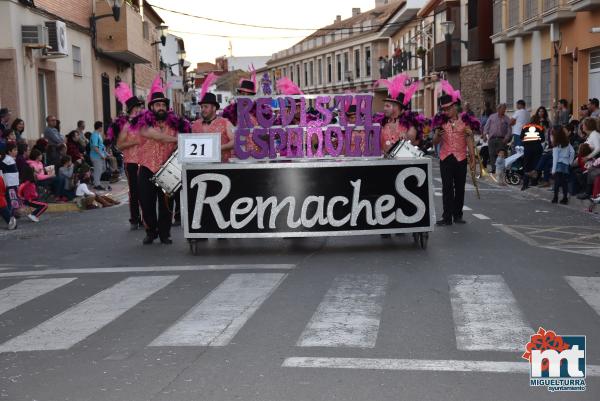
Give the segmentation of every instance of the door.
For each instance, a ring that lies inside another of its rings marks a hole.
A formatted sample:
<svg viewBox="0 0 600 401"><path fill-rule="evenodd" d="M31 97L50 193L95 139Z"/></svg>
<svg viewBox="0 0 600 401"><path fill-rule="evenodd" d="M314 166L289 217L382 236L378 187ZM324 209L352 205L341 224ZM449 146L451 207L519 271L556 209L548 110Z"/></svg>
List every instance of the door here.
<svg viewBox="0 0 600 401"><path fill-rule="evenodd" d="M38 72L38 99L39 121L39 125L40 133L42 133L46 126L46 118L48 115L47 97L47 93L46 78L44 72Z"/></svg>
<svg viewBox="0 0 600 401"><path fill-rule="evenodd" d="M102 76L102 101L103 117L104 129L106 130L111 121L111 107L110 84L110 80L108 75L105 72Z"/></svg>
<svg viewBox="0 0 600 401"><path fill-rule="evenodd" d="M597 48L590 51L590 57L589 80L589 87L588 98L600 98L600 48Z"/></svg>

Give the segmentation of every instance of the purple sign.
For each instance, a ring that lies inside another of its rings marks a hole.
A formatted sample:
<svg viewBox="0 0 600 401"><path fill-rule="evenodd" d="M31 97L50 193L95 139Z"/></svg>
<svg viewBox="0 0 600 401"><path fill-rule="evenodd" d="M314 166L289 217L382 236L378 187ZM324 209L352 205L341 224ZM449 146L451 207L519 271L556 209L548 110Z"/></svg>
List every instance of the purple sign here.
<svg viewBox="0 0 600 401"><path fill-rule="evenodd" d="M313 107L309 109L309 99L305 96L262 97L257 98L237 97L237 120L238 124L235 134L235 153L238 158L243 160L251 157L256 159L284 157L293 158L318 158L328 155L333 157L346 156L353 157L382 156L380 141L381 129L380 124L373 124L372 107L373 96L366 94L341 94L332 96L325 95L314 98ZM356 110L351 117L347 112L353 104ZM334 114L332 109L337 109L337 123L333 124ZM279 106L277 113L270 106L275 103Z"/></svg>

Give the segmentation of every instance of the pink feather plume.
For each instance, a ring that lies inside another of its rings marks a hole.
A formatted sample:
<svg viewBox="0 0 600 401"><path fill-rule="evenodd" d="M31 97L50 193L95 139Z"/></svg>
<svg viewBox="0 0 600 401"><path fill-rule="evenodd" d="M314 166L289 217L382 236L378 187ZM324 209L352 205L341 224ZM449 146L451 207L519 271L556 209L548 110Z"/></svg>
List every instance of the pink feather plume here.
<svg viewBox="0 0 600 401"><path fill-rule="evenodd" d="M152 95L155 93L160 92L164 92L162 81L160 74L155 77L155 78L150 89L147 100L148 104L152 99Z"/></svg>
<svg viewBox="0 0 600 401"><path fill-rule="evenodd" d="M284 95L302 95L304 94L296 84L287 77L283 77L276 81L276 87L279 92Z"/></svg>
<svg viewBox="0 0 600 401"><path fill-rule="evenodd" d="M406 74L399 74L395 76L387 79L380 79L376 81L375 86L384 86L388 88L388 93L391 99L396 99L400 93L405 93L406 87L406 81L411 78Z"/></svg>
<svg viewBox="0 0 600 401"><path fill-rule="evenodd" d="M404 105L406 105L409 103L411 99L418 90L420 86L420 81L416 81L406 88L404 92Z"/></svg>
<svg viewBox="0 0 600 401"><path fill-rule="evenodd" d="M202 85L200 95L200 99L203 99L209 89L214 83L218 78L219 77L215 74L211 72L206 77Z"/></svg>
<svg viewBox="0 0 600 401"><path fill-rule="evenodd" d="M119 101L120 102L124 105L125 105L126 101L133 97L133 94L130 87L125 83L124 82L120 82L115 90L115 95Z"/></svg>
<svg viewBox="0 0 600 401"><path fill-rule="evenodd" d="M460 90L455 90L450 83L446 80L441 80L441 88L443 92L452 97L453 102L457 102L456 101L461 99L461 95Z"/></svg>

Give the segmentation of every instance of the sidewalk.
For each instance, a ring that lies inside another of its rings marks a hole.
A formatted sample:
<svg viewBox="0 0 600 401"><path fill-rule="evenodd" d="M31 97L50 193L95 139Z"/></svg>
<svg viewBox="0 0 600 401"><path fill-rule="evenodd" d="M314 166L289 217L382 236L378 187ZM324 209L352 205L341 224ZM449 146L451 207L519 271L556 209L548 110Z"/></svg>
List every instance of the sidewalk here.
<svg viewBox="0 0 600 401"><path fill-rule="evenodd" d="M128 201L128 187L126 178L123 176L117 183L110 184L111 190L103 191L97 191L102 195L108 195L112 197L122 203ZM71 201L72 202L56 203L49 203L47 213L56 213L77 212L84 211L79 208L75 202ZM92 191L96 191L94 189L90 188Z"/></svg>
<svg viewBox="0 0 600 401"><path fill-rule="evenodd" d="M509 185L505 186L501 186L488 177L480 180L480 182L493 187L504 188L509 191L519 193L525 196L530 196L536 199L544 201L551 205L552 205L551 200L553 196L553 186L548 187L530 186L527 190L521 191L521 185L515 186ZM558 204L559 207L566 208L590 214L589 209L591 202L590 200L581 200L576 198L576 196L569 196L569 203L566 205ZM592 215L600 215L600 205L596 205Z"/></svg>

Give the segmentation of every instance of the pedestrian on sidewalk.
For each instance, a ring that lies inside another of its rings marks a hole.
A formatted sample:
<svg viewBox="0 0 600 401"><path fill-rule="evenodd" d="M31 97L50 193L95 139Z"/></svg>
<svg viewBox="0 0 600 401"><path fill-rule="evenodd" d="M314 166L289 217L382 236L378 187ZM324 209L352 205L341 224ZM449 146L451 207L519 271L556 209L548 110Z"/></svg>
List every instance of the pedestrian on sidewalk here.
<svg viewBox="0 0 600 401"><path fill-rule="evenodd" d="M90 140L90 156L93 166L94 189L103 191L106 189L101 184L101 178L106 168L106 160L107 156L105 147L101 132L103 125L102 121L96 121L94 124L94 131L91 135Z"/></svg>
<svg viewBox="0 0 600 401"><path fill-rule="evenodd" d="M36 223L39 222L39 217L48 209L48 204L43 202L38 201L39 196L37 190L35 175L33 168L26 169L23 175L23 182L19 187L18 194L24 205L33 208L33 212L27 216L32 221Z"/></svg>
<svg viewBox="0 0 600 401"><path fill-rule="evenodd" d="M588 166L586 190L577 196L578 199L588 199L592 194L593 187L596 177L600 176L600 166L594 166L594 160L600 157L600 134L598 131L598 121L594 118L590 117L583 120L583 130L587 135L587 139L585 143L589 145L592 151L589 155L587 155L584 160Z"/></svg>
<svg viewBox="0 0 600 401"><path fill-rule="evenodd" d="M570 173L570 167L573 162L575 156L575 152L569 141L568 132L568 128L564 126L560 129L554 130L552 136L552 140L555 145L553 149L553 155L552 174L554 178L554 195L551 203L557 203L559 189L562 188L563 193L563 197L560 202L562 204L568 204L568 180Z"/></svg>
<svg viewBox="0 0 600 401"><path fill-rule="evenodd" d="M525 124L529 123L531 117L529 112L526 108L526 102L521 99L517 101L516 106L517 110L513 114L511 121L512 131L512 143L513 149L517 146L522 146L521 137L522 129Z"/></svg>
<svg viewBox="0 0 600 401"><path fill-rule="evenodd" d="M465 121L468 120L459 115L458 108L460 101L460 92L454 90L447 81L442 81L443 91L439 101L447 121L436 128L433 140L434 145L441 144L440 151L440 168L442 180L443 204L443 218L436 223L441 226L448 226L454 224L464 224L463 212L466 178L468 165L473 172L475 168L475 161L474 140L473 133Z"/></svg>
<svg viewBox="0 0 600 401"><path fill-rule="evenodd" d="M0 162L0 170L3 174L6 188L4 192L9 203L8 206L11 212L19 206L18 198L17 194L20 181L19 180L19 173L16 161L16 157L18 152L16 143L12 142L6 145L6 153L4 157Z"/></svg>
<svg viewBox="0 0 600 401"><path fill-rule="evenodd" d="M505 147L510 142L512 133L510 125L510 119L505 115L507 107L506 104L502 103L497 106L497 112L491 115L487 120L483 130L483 139L487 141L488 145L488 151L490 158L492 173L495 173L496 159L499 150Z"/></svg>

